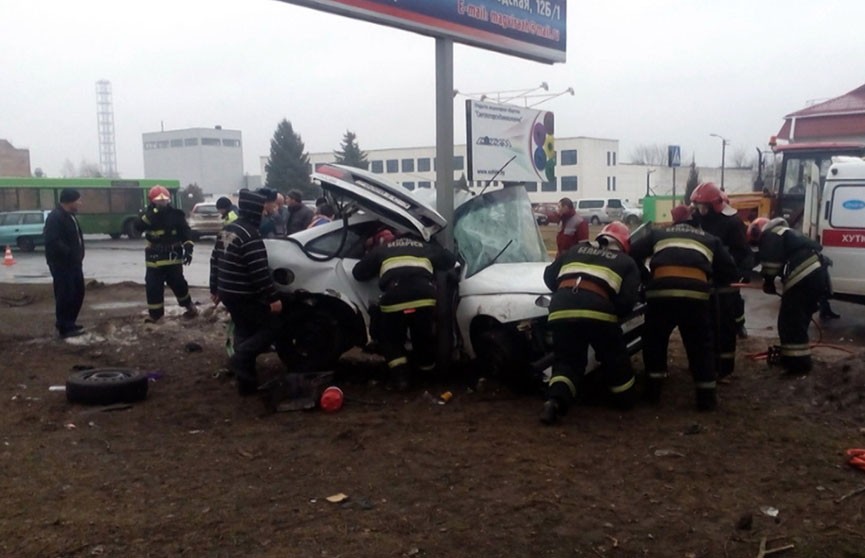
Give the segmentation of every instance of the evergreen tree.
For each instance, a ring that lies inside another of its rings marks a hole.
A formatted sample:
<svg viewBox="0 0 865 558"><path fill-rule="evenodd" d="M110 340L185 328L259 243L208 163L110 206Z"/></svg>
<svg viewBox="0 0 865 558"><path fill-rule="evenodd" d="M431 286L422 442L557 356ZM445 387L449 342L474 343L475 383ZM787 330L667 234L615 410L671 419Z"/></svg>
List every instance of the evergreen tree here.
<svg viewBox="0 0 865 558"><path fill-rule="evenodd" d="M695 162L692 158L692 164L691 162L688 178L686 184L686 189L684 199L684 203L689 203L690 197L694 190L699 185L700 181L698 172L696 168Z"/></svg>
<svg viewBox="0 0 865 558"><path fill-rule="evenodd" d="M341 150L334 152L335 162L341 164L367 170L369 164L366 153L360 149L356 141L356 134L347 130L340 145Z"/></svg>
<svg viewBox="0 0 865 558"><path fill-rule="evenodd" d="M191 183L181 190L181 199L182 205L181 209L188 214L196 204L204 201L204 197L202 189L195 183Z"/></svg>
<svg viewBox="0 0 865 558"><path fill-rule="evenodd" d="M290 122L284 119L279 123L272 139L269 160L265 166L267 187L285 193L292 189L299 189L305 198L314 198L317 194L317 189L311 184L310 175L310 166L308 154L304 152L304 145L299 134L295 133Z"/></svg>

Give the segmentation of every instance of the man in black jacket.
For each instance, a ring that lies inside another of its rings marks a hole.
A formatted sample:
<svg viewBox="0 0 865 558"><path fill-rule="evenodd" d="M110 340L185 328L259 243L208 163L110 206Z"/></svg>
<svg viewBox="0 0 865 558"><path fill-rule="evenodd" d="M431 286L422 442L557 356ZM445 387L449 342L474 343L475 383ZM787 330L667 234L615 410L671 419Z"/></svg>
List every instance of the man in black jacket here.
<svg viewBox="0 0 865 558"><path fill-rule="evenodd" d="M256 368L257 356L265 352L275 342L282 342L276 337L281 330L282 303L268 269L266 249L261 237L260 228L265 199L261 193L243 190L239 194L239 218L226 225L217 240L210 259L210 284L211 300L216 304L222 302L230 314L235 328L235 339L234 352L230 360L230 367L237 380L238 391L242 395L251 395L257 391L258 383Z"/></svg>
<svg viewBox="0 0 865 558"><path fill-rule="evenodd" d="M158 322L164 316L164 285L168 285L176 296L179 305L186 308L184 318L193 318L198 314L189 292L188 284L184 276L182 266L191 264L194 244L192 238L192 233L182 210L170 206L170 192L164 186L155 186L147 193L150 203L137 222L137 228L145 233L146 244L145 249L146 266L145 285L149 317L145 320L152 323Z"/></svg>
<svg viewBox="0 0 865 558"><path fill-rule="evenodd" d="M46 219L44 228L46 260L52 275L55 300L56 327L62 339L83 334L83 327L75 323L83 303L85 292L83 273L84 246L83 237L75 215L81 206L80 193L73 189L65 189L61 191L58 207L52 210Z"/></svg>
<svg viewBox="0 0 865 558"><path fill-rule="evenodd" d="M313 211L302 202L302 193L298 190L292 190L288 192L287 205L288 214L286 228L286 234L290 235L305 229L309 226L313 218Z"/></svg>
<svg viewBox="0 0 865 558"><path fill-rule="evenodd" d="M376 235L372 248L354 267L352 272L355 280L364 281L379 277L379 287L383 293L380 299L381 350L386 360L392 382L398 391L406 391L410 385L409 363L405 348L407 329L411 334L413 363L420 372L428 372L435 368L435 321L436 289L434 272L451 270L456 261L454 255L435 242L427 242L410 236L396 238L386 229Z"/></svg>

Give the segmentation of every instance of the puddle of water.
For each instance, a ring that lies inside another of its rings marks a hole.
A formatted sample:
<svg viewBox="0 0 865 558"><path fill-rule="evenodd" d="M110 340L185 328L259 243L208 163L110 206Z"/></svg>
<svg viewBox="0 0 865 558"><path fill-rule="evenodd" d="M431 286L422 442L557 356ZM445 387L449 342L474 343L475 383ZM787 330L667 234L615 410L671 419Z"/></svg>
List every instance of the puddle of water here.
<svg viewBox="0 0 865 558"><path fill-rule="evenodd" d="M128 301L126 302L115 302L101 303L89 305L91 309L98 310L106 310L117 309L130 308L135 307L142 306L142 302L132 301Z"/></svg>

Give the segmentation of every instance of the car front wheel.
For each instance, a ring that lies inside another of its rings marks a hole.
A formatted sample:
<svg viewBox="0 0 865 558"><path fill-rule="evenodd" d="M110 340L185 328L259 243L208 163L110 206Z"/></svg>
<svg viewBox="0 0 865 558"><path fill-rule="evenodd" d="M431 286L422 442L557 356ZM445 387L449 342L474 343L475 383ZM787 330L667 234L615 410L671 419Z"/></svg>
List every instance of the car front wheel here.
<svg viewBox="0 0 865 558"><path fill-rule="evenodd" d="M129 219L123 223L123 231L126 236L130 239L137 239L141 237L141 232L136 228L134 219Z"/></svg>
<svg viewBox="0 0 865 558"><path fill-rule="evenodd" d="M351 347L346 332L334 313L325 308L310 308L291 315L294 343L293 350L289 353L279 355L285 365L291 368L298 366L297 358L299 358L305 369L313 371L333 370L338 363L340 356Z"/></svg>
<svg viewBox="0 0 865 558"><path fill-rule="evenodd" d="M17 239L17 245L20 251L25 252L31 252L35 250L35 243L33 239L29 237L21 237Z"/></svg>
<svg viewBox="0 0 865 558"><path fill-rule="evenodd" d="M477 335L474 344L477 359L475 363L479 375L493 378L520 392L533 391L536 387L529 369L529 364L524 343L512 332L500 324L487 327Z"/></svg>

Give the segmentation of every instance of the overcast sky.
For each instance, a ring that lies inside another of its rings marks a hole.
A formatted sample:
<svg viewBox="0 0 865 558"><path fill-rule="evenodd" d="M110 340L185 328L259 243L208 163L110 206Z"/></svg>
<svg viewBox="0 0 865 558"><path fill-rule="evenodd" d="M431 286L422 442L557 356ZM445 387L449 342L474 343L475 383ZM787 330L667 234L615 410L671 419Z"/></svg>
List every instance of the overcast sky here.
<svg viewBox="0 0 865 558"><path fill-rule="evenodd" d="M346 129L356 133L362 149L435 145L434 39L271 0L0 0L0 138L31 151L31 166L56 177L67 158L77 167L83 159L98 164L95 81L109 79L113 89L118 170L125 179L143 177L142 132L218 125L242 131L245 171L256 175L279 120L289 119L311 153L336 150ZM865 0L825 0L805 3L785 0L571 0L568 4L567 63L550 66L458 44L454 51L454 87L465 93L531 89L546 81L553 93L573 87L577 94L561 96L538 107L556 112L557 137L584 136L620 139L620 161L627 161L635 146L643 144L678 144L701 165L720 164L720 140L709 136L713 132L731 139L728 156L738 148L752 153L780 128L784 116L813 102L841 95L865 83ZM455 143L465 143L463 97L455 98Z"/></svg>

